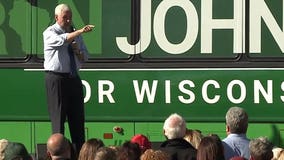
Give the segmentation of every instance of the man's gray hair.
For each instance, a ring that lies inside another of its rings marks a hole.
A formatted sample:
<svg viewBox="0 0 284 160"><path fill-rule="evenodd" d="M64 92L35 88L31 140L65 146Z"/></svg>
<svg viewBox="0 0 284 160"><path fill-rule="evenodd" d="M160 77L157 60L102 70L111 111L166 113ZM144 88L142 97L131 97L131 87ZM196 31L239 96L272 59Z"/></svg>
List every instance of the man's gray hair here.
<svg viewBox="0 0 284 160"><path fill-rule="evenodd" d="M71 8L66 4L60 4L56 6L55 11L55 15L60 15L62 12L67 11L71 11Z"/></svg>
<svg viewBox="0 0 284 160"><path fill-rule="evenodd" d="M185 136L186 128L186 124L185 120L181 116L176 113L172 114L165 120L164 125L163 127L165 136L169 139L182 138Z"/></svg>
<svg viewBox="0 0 284 160"><path fill-rule="evenodd" d="M250 153L252 157L256 160L271 160L271 159L273 156L273 151L272 153L273 145L266 137L260 137L255 139L254 139L250 141L249 146Z"/></svg>
<svg viewBox="0 0 284 160"><path fill-rule="evenodd" d="M232 107L227 111L226 116L226 124L229 128L230 129L230 133L234 133L238 134L245 133L247 132L248 124L248 116L245 110L239 107Z"/></svg>

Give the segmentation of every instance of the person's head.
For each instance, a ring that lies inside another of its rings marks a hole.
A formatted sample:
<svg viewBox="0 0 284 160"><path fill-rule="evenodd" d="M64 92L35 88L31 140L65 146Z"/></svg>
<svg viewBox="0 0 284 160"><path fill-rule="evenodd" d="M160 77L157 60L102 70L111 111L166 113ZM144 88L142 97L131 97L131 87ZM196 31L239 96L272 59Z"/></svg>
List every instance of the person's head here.
<svg viewBox="0 0 284 160"><path fill-rule="evenodd" d="M71 159L71 146L69 140L63 135L59 133L55 133L50 136L47 142L47 151L49 156L53 159L63 159L61 158L67 159Z"/></svg>
<svg viewBox="0 0 284 160"><path fill-rule="evenodd" d="M216 135L211 135L203 137L201 141L197 150L197 160L224 160L224 151L223 147L222 142L218 136Z"/></svg>
<svg viewBox="0 0 284 160"><path fill-rule="evenodd" d="M169 160L171 159L169 155L166 152L159 150L148 149L141 155L140 160Z"/></svg>
<svg viewBox="0 0 284 160"><path fill-rule="evenodd" d="M250 160L271 160L271 159L273 156L273 151L272 153L273 145L266 137L258 137L260 138L252 139L249 144L250 156Z"/></svg>
<svg viewBox="0 0 284 160"><path fill-rule="evenodd" d="M70 7L66 4L60 4L56 6L55 11L55 19L58 24L65 30L66 30L71 26L72 22L72 11Z"/></svg>
<svg viewBox="0 0 284 160"><path fill-rule="evenodd" d="M143 152L147 149L150 149L151 147L151 143L147 137L146 136L141 134L136 134L138 135L133 136L130 141L133 143L137 143L139 146L142 152Z"/></svg>
<svg viewBox="0 0 284 160"><path fill-rule="evenodd" d="M227 133L243 134L247 132L248 124L248 116L245 110L239 107L232 107L227 111L226 116L226 129Z"/></svg>
<svg viewBox="0 0 284 160"><path fill-rule="evenodd" d="M201 131L197 130L186 129L186 133L184 137L185 140L192 144L192 146L196 148L197 149L199 145L202 138L203 138L203 134L202 136Z"/></svg>
<svg viewBox="0 0 284 160"><path fill-rule="evenodd" d="M117 160L140 160L141 150L138 144L137 143L133 143L129 141L125 141L127 142L124 142L122 146L120 146L117 152Z"/></svg>
<svg viewBox="0 0 284 160"><path fill-rule="evenodd" d="M79 160L93 160L95 155L95 153L99 148L104 146L104 145L103 141L97 138L92 138L88 140L83 144L83 145L80 151L79 156Z"/></svg>
<svg viewBox="0 0 284 160"><path fill-rule="evenodd" d="M163 128L164 132L164 134L168 140L169 139L182 138L185 136L186 130L186 124L185 120L181 116L176 113L175 113L173 114L172 114L165 120Z"/></svg>
<svg viewBox="0 0 284 160"><path fill-rule="evenodd" d="M96 152L94 159L95 160L116 160L116 151L114 149L107 147L100 147Z"/></svg>
<svg viewBox="0 0 284 160"><path fill-rule="evenodd" d="M32 158L30 154L28 152L26 148L22 143L16 142L11 142L5 139L1 139L0 142L0 159L3 160L32 160Z"/></svg>
<svg viewBox="0 0 284 160"><path fill-rule="evenodd" d="M277 148L273 148L272 152L273 150L273 158L270 160L284 160L284 149L283 148L275 147Z"/></svg>

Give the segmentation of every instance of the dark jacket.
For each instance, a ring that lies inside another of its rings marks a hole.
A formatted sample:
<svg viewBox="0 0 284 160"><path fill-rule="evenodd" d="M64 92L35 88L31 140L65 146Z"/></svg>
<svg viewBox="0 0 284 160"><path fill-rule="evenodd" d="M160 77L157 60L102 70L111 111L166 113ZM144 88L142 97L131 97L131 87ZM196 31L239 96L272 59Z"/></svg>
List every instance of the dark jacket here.
<svg viewBox="0 0 284 160"><path fill-rule="evenodd" d="M170 155L171 159L172 160L196 160L196 158L197 150L188 142L182 138L179 138L175 139L170 139L162 143L160 147L160 150L164 151Z"/></svg>

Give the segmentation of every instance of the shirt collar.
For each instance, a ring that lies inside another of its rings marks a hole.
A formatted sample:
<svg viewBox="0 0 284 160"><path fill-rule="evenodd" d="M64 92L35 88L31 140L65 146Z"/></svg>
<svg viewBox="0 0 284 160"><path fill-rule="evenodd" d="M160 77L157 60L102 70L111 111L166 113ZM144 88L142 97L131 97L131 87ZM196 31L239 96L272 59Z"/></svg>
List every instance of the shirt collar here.
<svg viewBox="0 0 284 160"><path fill-rule="evenodd" d="M230 137L246 137L246 134L239 134L231 133L227 136Z"/></svg>
<svg viewBox="0 0 284 160"><path fill-rule="evenodd" d="M57 31L61 33L66 33L64 29L57 23L56 24L55 22L54 27L56 30Z"/></svg>

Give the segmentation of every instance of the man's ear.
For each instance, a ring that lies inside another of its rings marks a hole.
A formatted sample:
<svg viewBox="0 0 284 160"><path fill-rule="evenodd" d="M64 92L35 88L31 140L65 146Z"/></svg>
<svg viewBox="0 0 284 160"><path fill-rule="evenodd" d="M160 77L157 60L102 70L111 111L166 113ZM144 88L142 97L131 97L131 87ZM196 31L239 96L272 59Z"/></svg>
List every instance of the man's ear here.
<svg viewBox="0 0 284 160"><path fill-rule="evenodd" d="M228 125L226 125L226 133L230 133L230 129Z"/></svg>
<svg viewBox="0 0 284 160"><path fill-rule="evenodd" d="M167 140L168 138L166 135L166 131L164 129L163 131L164 136Z"/></svg>

